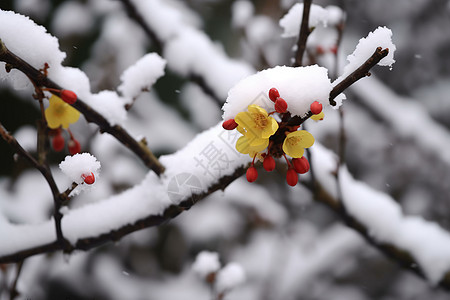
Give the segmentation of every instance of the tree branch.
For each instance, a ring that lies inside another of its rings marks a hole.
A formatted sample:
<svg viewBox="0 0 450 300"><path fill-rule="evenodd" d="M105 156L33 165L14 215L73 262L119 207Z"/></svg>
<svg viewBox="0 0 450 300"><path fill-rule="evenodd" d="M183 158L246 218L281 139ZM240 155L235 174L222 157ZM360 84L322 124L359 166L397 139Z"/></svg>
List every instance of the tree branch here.
<svg viewBox="0 0 450 300"><path fill-rule="evenodd" d="M162 42L151 28L150 28L141 15L137 10L133 3L129 0L120 0L124 6L130 18L136 21L144 31L146 34L154 44L155 48L156 48L156 52L160 53L162 52L163 44Z"/></svg>
<svg viewBox="0 0 450 300"><path fill-rule="evenodd" d="M76 244L69 249L65 249L69 252L76 250L81 250L86 251L112 241L117 241L128 234L146 228L156 226L176 217L184 211L189 209L207 196L220 189L224 189L233 181L245 173L246 168L239 168L232 175L223 177L206 191L200 194L196 194L177 205L172 205L165 210L162 215L152 215L140 220L96 237L85 238L78 240ZM337 216L341 218L346 225L356 231L369 243L404 268L413 272L424 279L425 277L424 273L415 259L407 250L399 248L394 245L376 241L370 234L368 229L355 218L341 209L341 202L332 196L317 182L313 186L308 185L308 189L315 189L315 200L325 205L335 212ZM28 257L39 254L63 250L60 244L56 242L51 243L0 257L0 264L5 263L18 262ZM438 284L443 288L450 291L450 271L449 270Z"/></svg>
<svg viewBox="0 0 450 300"><path fill-rule="evenodd" d="M198 202L219 189L223 190L233 181L245 173L246 168L240 168L235 170L234 174L222 177L218 182L210 186L208 190L200 194L194 194L188 199L186 199L179 204L170 206L160 215L151 215L143 219L138 220L132 224L128 224L118 229L103 234L99 236L79 239L76 244L63 249L59 243L54 242L28 249L0 257L0 264L14 262L18 262L28 257L39 254L63 250L70 253L75 250L82 250L86 251L112 241L117 241L130 233L146 228L160 225L165 222L174 218L184 211L189 209Z"/></svg>
<svg viewBox="0 0 450 300"><path fill-rule="evenodd" d="M144 31L149 39L155 44L157 53L161 54L164 44L158 37L139 12L134 5L130 0L120 0L123 4L131 19L133 19ZM210 86L208 86L204 78L199 75L195 74L190 74L188 78L191 81L195 83L202 89L205 94L210 96L220 107L223 103L223 99L220 98Z"/></svg>
<svg viewBox="0 0 450 300"><path fill-rule="evenodd" d="M137 141L124 129L119 125L111 125L104 117L79 98L72 106L82 113L88 122L94 123L98 125L101 132L107 132L113 136L138 156L143 161L146 166L154 171L158 175L164 172L164 168L147 146L143 143ZM24 73L33 83L37 87L43 87L58 90L64 89L61 87L39 71L7 49L3 42L0 40L0 61L6 62L6 71L8 72L13 68L17 69Z"/></svg>
<svg viewBox="0 0 450 300"><path fill-rule="evenodd" d="M61 205L63 201L58 188L51 172L47 164L41 164L22 147L18 142L4 127L0 121L0 135L15 151L18 154L22 157L27 161L41 173L48 183L52 193L54 204L54 216L56 233L58 244L64 249L68 244L66 240L64 239L61 226L62 215L60 212Z"/></svg>
<svg viewBox="0 0 450 300"><path fill-rule="evenodd" d="M357 81L362 78L370 75L370 69L380 62L383 58L387 56L389 52L389 49L383 49L380 47L378 47L369 59L366 60L366 62L349 75L335 86L330 93L329 99L330 105L334 106L336 105L335 98L350 86Z"/></svg>
<svg viewBox="0 0 450 300"><path fill-rule="evenodd" d="M303 7L303 11L302 20L300 28L299 37L297 43L297 51L296 51L294 67L297 67L302 66L303 62L303 56L306 49L306 45L307 39L311 32L310 28L309 27L309 21L310 9L312 2L312 0L304 0Z"/></svg>

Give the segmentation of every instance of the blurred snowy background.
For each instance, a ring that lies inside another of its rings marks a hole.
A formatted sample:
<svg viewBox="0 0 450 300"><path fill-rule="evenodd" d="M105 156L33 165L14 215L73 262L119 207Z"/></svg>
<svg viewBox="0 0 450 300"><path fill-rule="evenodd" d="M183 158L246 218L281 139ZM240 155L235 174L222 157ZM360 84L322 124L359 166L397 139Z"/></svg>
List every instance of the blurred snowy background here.
<svg viewBox="0 0 450 300"><path fill-rule="evenodd" d="M343 224L327 207L314 202L309 191L301 185L291 188L284 183L284 172L278 175L261 173L257 183L250 184L240 177L223 192L216 192L175 219L159 227L146 229L86 253L40 255L26 260L17 286L25 299L211 299L210 288L190 269L198 253L205 250L217 252L223 266L231 262L240 263L245 273L246 281L227 294L225 299L331 299L335 300L396 299L448 299L448 295L390 261ZM347 14L342 44L339 50L340 68L360 38L379 26L389 26L397 49L393 70L374 67L372 78L364 79L346 92L347 98L343 106L347 139L345 160L354 177L396 198L407 215L420 215L450 231L450 117L450 0L318 1L314 4L340 6ZM190 53L190 43L203 42L203 36L179 43L187 48L170 51L164 26L158 26L159 11L147 17L154 20L154 31L159 38L153 41L127 13L122 1L98 0L80 1L21 0L17 1L2 0L0 8L27 15L59 39L61 50L68 53L64 65L81 68L89 77L92 91L116 90L122 72L146 53L157 51L168 61L166 75L157 82L149 93L143 93L128 114L127 126L133 133L147 135L150 149L158 155L171 153L182 147L198 133L221 121L221 106L232 83L227 81L228 62L205 71L201 66L183 66L184 58L178 52ZM295 38L282 38L278 21L296 1L255 0L251 1L201 0L175 1L165 1L196 32L204 32L213 42L224 60L231 58L242 74L278 65L290 65ZM49 218L52 207L51 195L42 176L22 161L14 162L11 151L3 140L0 144L0 210L14 223L37 223ZM102 179L93 190L76 198L70 206L77 207L120 192L140 182L147 171L134 156L111 137L98 134L95 126L79 122L71 128L79 138L83 149L95 155L102 163ZM30 89L18 92L3 80L0 84L0 120L30 151L35 145L35 121L39 116L38 108L31 99ZM308 128L319 141L336 152L339 146L339 113L329 109L323 122L309 124ZM9 264L0 274L0 299L7 299L7 289L15 275L15 266ZM333 57L325 54L318 61L334 70ZM223 74L219 82L208 82L208 72ZM64 154L51 154L55 167L64 158ZM189 73L189 69L198 70L198 74ZM151 0L141 0L140 5Z"/></svg>

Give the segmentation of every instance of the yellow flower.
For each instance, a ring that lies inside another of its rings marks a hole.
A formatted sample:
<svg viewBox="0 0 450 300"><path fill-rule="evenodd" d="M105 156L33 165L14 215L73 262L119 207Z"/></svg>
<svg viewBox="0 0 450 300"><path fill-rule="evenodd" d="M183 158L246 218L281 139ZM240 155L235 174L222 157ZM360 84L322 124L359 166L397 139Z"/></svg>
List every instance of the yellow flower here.
<svg viewBox="0 0 450 300"><path fill-rule="evenodd" d="M313 120L318 121L323 120L324 116L324 112L322 111L321 113L314 115L313 114L310 118Z"/></svg>
<svg viewBox="0 0 450 300"><path fill-rule="evenodd" d="M238 130L245 135L248 139L251 146L261 143L260 139L267 139L276 132L278 128L278 124L274 118L268 115L266 110L256 105L248 105L248 112L241 112L236 115L235 120L238 125L239 125Z"/></svg>
<svg viewBox="0 0 450 300"><path fill-rule="evenodd" d="M314 143L314 137L310 133L305 130L302 130L289 133L284 140L282 148L285 153L294 158L299 158L303 156L304 152L304 148L310 148Z"/></svg>
<svg viewBox="0 0 450 300"><path fill-rule="evenodd" d="M244 135L239 138L236 143L236 148L240 153L245 154L249 154L252 158L258 152L262 151L263 150L267 147L269 143L269 139L254 138L252 139L246 138L248 137Z"/></svg>
<svg viewBox="0 0 450 300"><path fill-rule="evenodd" d="M74 123L79 120L80 112L75 109L60 98L54 95L53 94L49 100L50 105L45 111L45 117L47 121L49 128L54 129L58 128L61 126L64 128L68 128L70 124Z"/></svg>

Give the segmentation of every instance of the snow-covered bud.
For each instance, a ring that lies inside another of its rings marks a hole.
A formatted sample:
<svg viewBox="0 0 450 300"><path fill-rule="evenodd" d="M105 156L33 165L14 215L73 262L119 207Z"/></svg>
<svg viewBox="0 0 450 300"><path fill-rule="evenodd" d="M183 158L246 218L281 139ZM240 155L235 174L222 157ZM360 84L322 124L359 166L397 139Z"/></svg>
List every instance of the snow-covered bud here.
<svg viewBox="0 0 450 300"><path fill-rule="evenodd" d="M68 143L69 154L74 155L81 152L81 146L78 140L76 139L71 139Z"/></svg>
<svg viewBox="0 0 450 300"><path fill-rule="evenodd" d="M233 262L228 264L218 272L215 287L219 294L225 293L243 283L246 279L245 272L241 265Z"/></svg>
<svg viewBox="0 0 450 300"><path fill-rule="evenodd" d="M322 104L317 101L315 101L310 105L310 109L313 115L316 115L321 113L322 111Z"/></svg>
<svg viewBox="0 0 450 300"><path fill-rule="evenodd" d="M298 176L297 172L294 170L295 169L289 168L286 175L286 179L287 183L291 186L295 186L298 182Z"/></svg>
<svg viewBox="0 0 450 300"><path fill-rule="evenodd" d="M274 103L276 101L279 96L280 98L280 95L277 89L275 88L271 88L269 91L269 95L270 101L271 99Z"/></svg>
<svg viewBox="0 0 450 300"><path fill-rule="evenodd" d="M285 113L287 109L288 105L286 101L282 98L278 98L275 102L275 110L279 113Z"/></svg>
<svg viewBox="0 0 450 300"><path fill-rule="evenodd" d="M274 170L276 165L274 158L270 155L268 155L264 158L263 165L264 169L269 172Z"/></svg>
<svg viewBox="0 0 450 300"><path fill-rule="evenodd" d="M77 95L72 91L68 90L62 90L60 94L61 99L65 102L69 104L73 104L75 103L77 99Z"/></svg>
<svg viewBox="0 0 450 300"><path fill-rule="evenodd" d="M95 177L93 173L94 172L90 172L90 174L82 174L82 176L81 176L83 179L85 183L90 185L94 183L95 181Z"/></svg>
<svg viewBox="0 0 450 300"><path fill-rule="evenodd" d="M214 252L206 251L201 251L197 256L194 263L193 262L192 268L196 273L202 277L209 283L214 282L216 273L220 268L221 266L218 253Z"/></svg>
<svg viewBox="0 0 450 300"><path fill-rule="evenodd" d="M64 138L60 132L59 132L53 137L52 142L52 148L57 152L62 151L64 148L65 143L65 139Z"/></svg>
<svg viewBox="0 0 450 300"><path fill-rule="evenodd" d="M99 161L92 155L88 153L83 153L81 154L76 154L73 156L67 156L59 165L59 167L64 174L73 182L77 183L79 185L68 195L71 196L76 195L83 190L87 190L91 188L98 179L101 166Z"/></svg>
<svg viewBox="0 0 450 300"><path fill-rule="evenodd" d="M310 165L307 159L303 156L300 158L296 158L292 159L293 164L294 168L297 173L303 174L309 171L310 167Z"/></svg>
<svg viewBox="0 0 450 300"><path fill-rule="evenodd" d="M253 182L257 180L258 174L256 168L253 166L252 166L248 168L246 173L246 177L249 182Z"/></svg>
<svg viewBox="0 0 450 300"><path fill-rule="evenodd" d="M231 130L235 129L238 125L235 121L234 119L231 119L227 120L222 123L222 127L226 130Z"/></svg>

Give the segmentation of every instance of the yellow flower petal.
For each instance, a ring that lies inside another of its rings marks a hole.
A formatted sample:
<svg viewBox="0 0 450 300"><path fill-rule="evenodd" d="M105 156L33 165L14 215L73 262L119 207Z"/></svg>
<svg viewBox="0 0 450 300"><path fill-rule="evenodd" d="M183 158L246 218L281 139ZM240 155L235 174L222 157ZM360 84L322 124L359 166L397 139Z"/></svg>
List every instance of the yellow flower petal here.
<svg viewBox="0 0 450 300"><path fill-rule="evenodd" d="M268 120L269 122L268 126L265 127L262 133L262 138L268 138L274 134L278 129L278 127L279 127L277 122L273 117L269 117Z"/></svg>
<svg viewBox="0 0 450 300"><path fill-rule="evenodd" d="M255 145L252 145L250 140L245 136L241 136L236 143L236 148L240 153L247 154L251 152L259 152L268 147L269 141L268 139L259 139Z"/></svg>
<svg viewBox="0 0 450 300"><path fill-rule="evenodd" d="M266 110L256 105L248 105L248 111L238 113L235 118L236 123L242 128L238 129L241 133L246 135L248 139L258 138L262 138L267 139L276 132L278 128L278 124L274 118L268 115ZM245 131L245 133L242 132Z"/></svg>
<svg viewBox="0 0 450 300"><path fill-rule="evenodd" d="M282 148L285 153L294 158L298 158L303 156L304 152L304 148L310 148L314 143L314 137L310 133L305 130L302 130L289 133L284 140Z"/></svg>
<svg viewBox="0 0 450 300"><path fill-rule="evenodd" d="M255 127L256 123L255 122L252 118L250 113L248 112L241 112L236 115L235 120L238 125L244 128L246 128Z"/></svg>
<svg viewBox="0 0 450 300"><path fill-rule="evenodd" d="M253 104L248 106L248 111L252 114L259 114L267 118L268 116L268 114L266 110L257 105Z"/></svg>
<svg viewBox="0 0 450 300"><path fill-rule="evenodd" d="M310 118L313 120L318 121L323 120L324 116L324 112L322 111L321 113L314 115L313 114Z"/></svg>
<svg viewBox="0 0 450 300"><path fill-rule="evenodd" d="M50 105L45 111L45 117L47 121L48 127L54 129L58 128L61 126L64 128L68 128L70 124L74 123L79 120L80 112L75 109L71 106L58 97L53 94L49 100Z"/></svg>
<svg viewBox="0 0 450 300"><path fill-rule="evenodd" d="M237 140L236 145L236 150L239 152L243 154L248 154L250 150L250 147L248 139L244 136L242 136Z"/></svg>

